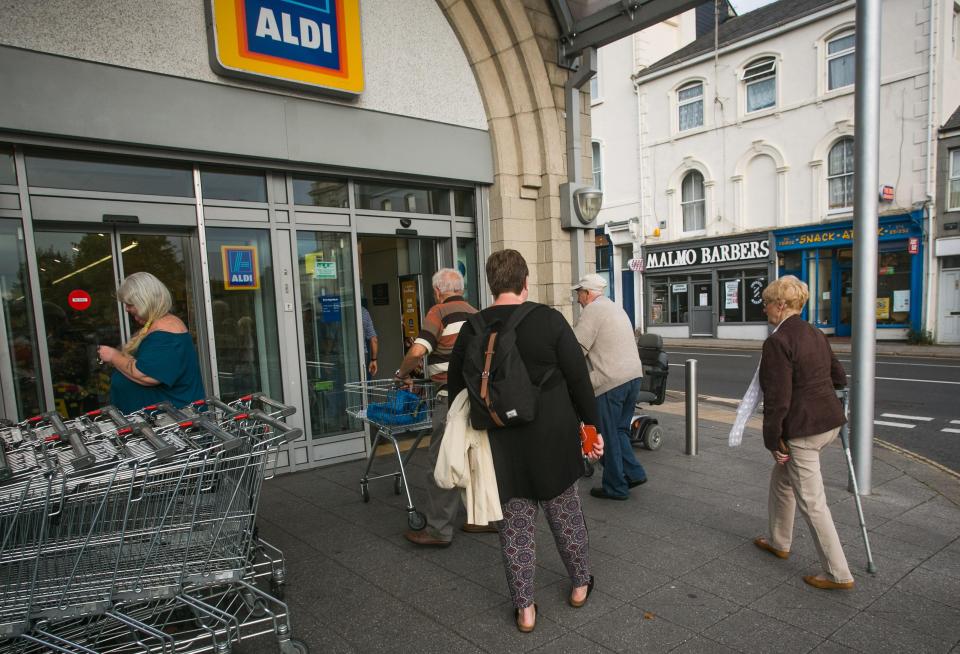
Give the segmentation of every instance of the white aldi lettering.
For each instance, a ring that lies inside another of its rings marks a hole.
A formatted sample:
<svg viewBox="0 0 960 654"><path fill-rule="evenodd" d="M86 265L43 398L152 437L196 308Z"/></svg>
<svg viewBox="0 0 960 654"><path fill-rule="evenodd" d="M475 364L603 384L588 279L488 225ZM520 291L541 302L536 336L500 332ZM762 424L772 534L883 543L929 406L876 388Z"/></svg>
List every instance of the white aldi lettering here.
<svg viewBox="0 0 960 654"><path fill-rule="evenodd" d="M770 255L769 243L768 239L731 243L700 247L647 253L646 268L651 269L724 263L766 258Z"/></svg>

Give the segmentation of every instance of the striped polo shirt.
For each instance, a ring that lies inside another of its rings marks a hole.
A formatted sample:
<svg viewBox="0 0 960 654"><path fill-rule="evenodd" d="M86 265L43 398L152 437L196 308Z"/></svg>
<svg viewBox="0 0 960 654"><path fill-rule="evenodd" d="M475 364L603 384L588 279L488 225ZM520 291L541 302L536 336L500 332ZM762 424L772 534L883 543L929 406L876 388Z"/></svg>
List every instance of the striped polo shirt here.
<svg viewBox="0 0 960 654"><path fill-rule="evenodd" d="M428 357L428 364L425 371L427 376L440 387L445 386L451 353L461 328L469 315L478 311L457 294L448 298L441 303L436 304L429 310L424 318L421 329L415 342L426 348Z"/></svg>

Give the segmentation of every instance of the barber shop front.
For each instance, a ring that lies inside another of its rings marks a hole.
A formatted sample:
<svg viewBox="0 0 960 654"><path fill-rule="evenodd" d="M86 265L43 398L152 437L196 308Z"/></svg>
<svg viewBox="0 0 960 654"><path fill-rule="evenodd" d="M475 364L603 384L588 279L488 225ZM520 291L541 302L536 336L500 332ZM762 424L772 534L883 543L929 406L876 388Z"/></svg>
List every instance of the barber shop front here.
<svg viewBox="0 0 960 654"><path fill-rule="evenodd" d="M362 326L362 307L369 311L378 335L378 377L390 377L433 301L430 278L440 267L456 267L465 275L467 299L476 306L485 295L477 267L490 250L486 194L493 177L492 150L475 78L445 17L433 1L419 2L424 61L447 60L442 75L429 75L429 98L457 98L449 103L428 102L432 116L417 115L388 84L399 75L411 89L425 86L417 71L397 71L391 40L365 43L361 62L359 26L346 17L338 43L353 77L336 93L363 93L350 104L304 89L282 90L255 68L241 84L222 77L241 64L226 57L211 69L205 36L179 28L184 23L204 25L204 2L190 3L192 15L153 13L125 26L130 13L113 6L116 30L188 39L169 44L182 60L135 58L118 66L83 58L83 52L106 52L105 31L70 32L86 20L44 12L47 30L28 29L35 17L27 4L10 10L0 31L0 72L5 100L0 105L0 416L15 421L52 409L69 418L109 402L110 371L96 361L98 344L119 346L136 330L114 295L122 279L139 270L153 273L172 291L174 313L186 323L199 353L206 392L228 401L259 390L298 409L290 419L305 435L280 452L278 471L289 471L363 456L369 446L362 424L347 415L344 384L368 378L370 366ZM373 34L404 11L390 3L375 3L381 10L364 17ZM93 2L88 19L95 22L110 2ZM215 3L217 16L239 3ZM291 3L285 11L309 10L308 3ZM355 76L366 65L368 84ZM65 36L50 44L47 33Z"/></svg>
<svg viewBox="0 0 960 654"><path fill-rule="evenodd" d="M766 231L731 238L691 240L644 248L644 281L647 331L673 338L708 337L742 339L764 339L768 333L762 300L762 292L774 271L769 235Z"/></svg>
<svg viewBox="0 0 960 654"><path fill-rule="evenodd" d="M852 330L852 305L854 274L852 222L809 226L774 231L779 275L792 274L808 283L811 297L804 317L827 334L850 337ZM876 316L877 338L883 340L901 340L906 338L909 330L919 330L921 317L923 264L922 211L879 217Z"/></svg>

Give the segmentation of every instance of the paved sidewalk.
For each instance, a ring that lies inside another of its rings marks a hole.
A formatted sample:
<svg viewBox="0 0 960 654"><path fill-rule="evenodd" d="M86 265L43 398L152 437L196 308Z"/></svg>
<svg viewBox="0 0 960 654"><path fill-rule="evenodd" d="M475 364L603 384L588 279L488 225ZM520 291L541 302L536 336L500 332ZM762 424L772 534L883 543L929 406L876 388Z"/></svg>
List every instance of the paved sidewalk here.
<svg viewBox="0 0 960 654"><path fill-rule="evenodd" d="M806 525L798 518L792 556L784 562L754 548L750 539L766 532L767 481L771 462L753 421L740 448L729 448L725 441L734 410L720 406L701 406L700 456L685 457L682 405L671 400L656 412L667 432L661 451L637 450L651 480L623 503L589 498L588 488L600 478L582 480L581 491L589 527L596 588L585 608L574 610L564 602L570 587L544 521L540 518L536 599L540 609L535 632L521 635L514 626L496 536L456 533L452 547L440 550L417 549L402 538L407 517L389 479L371 483L372 502L363 505L359 493L360 461L279 477L265 483L259 521L261 536L285 551L289 581L287 591L295 636L308 642L312 652L577 652L870 652L960 652L960 483L955 477L879 448L875 450L872 495L862 499L878 573L869 576L853 498L846 491L846 465L840 447L831 448L822 461L828 497L857 584L853 591L819 591L806 586L800 576L819 572ZM419 499L425 481L425 451L414 455L412 481ZM234 652L275 652L269 638L238 645Z"/></svg>
<svg viewBox="0 0 960 654"><path fill-rule="evenodd" d="M911 345L903 342L889 341L877 341L876 348L876 354L915 357L960 358L960 346L952 345ZM764 340L697 338L663 338L665 347L690 347L703 348L760 350ZM838 353L850 353L852 348L851 339L842 337L828 337L833 350Z"/></svg>

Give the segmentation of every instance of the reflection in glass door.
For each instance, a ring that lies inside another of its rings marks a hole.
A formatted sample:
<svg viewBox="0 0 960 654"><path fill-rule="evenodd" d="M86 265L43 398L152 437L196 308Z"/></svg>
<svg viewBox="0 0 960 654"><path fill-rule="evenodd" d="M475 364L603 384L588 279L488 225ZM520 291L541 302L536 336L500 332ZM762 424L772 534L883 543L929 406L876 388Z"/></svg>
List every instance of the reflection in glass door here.
<svg viewBox="0 0 960 654"><path fill-rule="evenodd" d="M98 363L96 350L99 343L119 347L137 327L119 320L121 312L114 294L124 276L139 271L151 272L167 285L174 299L173 312L184 320L196 340L196 313L191 273L192 260L189 236L117 233L108 229L97 232L36 230L35 237L40 289L55 409L67 418L109 403L110 370Z"/></svg>
<svg viewBox="0 0 960 654"><path fill-rule="evenodd" d="M303 354L306 371L306 386L312 439L361 430L361 426L346 414L344 383L360 381L360 361L358 349L352 251L349 233L325 232L298 232L297 241L300 299L304 345Z"/></svg>
<svg viewBox="0 0 960 654"><path fill-rule="evenodd" d="M0 220L0 300L2 307L0 314L4 323L0 328L4 333L13 375L12 386L15 414L8 416L19 421L39 413L44 404L40 361L35 328L34 312L26 263L26 253L23 233L19 220Z"/></svg>

